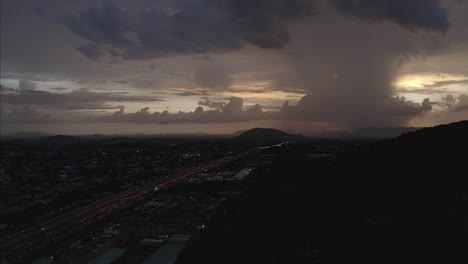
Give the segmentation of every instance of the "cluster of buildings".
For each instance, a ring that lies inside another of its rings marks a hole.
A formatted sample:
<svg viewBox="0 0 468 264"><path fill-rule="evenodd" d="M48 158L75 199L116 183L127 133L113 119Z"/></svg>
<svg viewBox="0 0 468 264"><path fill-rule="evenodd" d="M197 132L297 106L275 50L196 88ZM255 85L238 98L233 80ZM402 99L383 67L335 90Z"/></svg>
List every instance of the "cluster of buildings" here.
<svg viewBox="0 0 468 264"><path fill-rule="evenodd" d="M54 255L54 260L64 262L85 262L98 264L117 263L144 263L173 264L184 249L196 241L197 236L209 228L212 221L212 217L221 210L222 204L233 196L237 197L243 194L246 180L256 171L267 169L271 166L271 161L277 156L265 155L259 155L245 160L233 162L218 170L203 172L196 175L189 180L161 192L120 216L112 219L94 232L79 239L67 241L67 246Z"/></svg>
<svg viewBox="0 0 468 264"><path fill-rule="evenodd" d="M0 189L0 227L2 234L16 233L34 223L46 222L64 213L69 212L105 198L158 179L162 179L182 169L244 151L246 146L227 153L225 145L214 142L194 142L181 144L162 144L153 146L146 144L95 144L80 146L71 146L40 144L32 147L8 143L1 153L0 175L3 182ZM54 247L53 252L46 250L42 257L35 255L37 263L173 263L179 254L201 233L209 227L213 216L227 199L241 196L250 176L257 171L269 169L277 154L259 154L246 155L219 168L199 173L183 182L164 190L155 192L154 196L143 201L136 207L129 208L98 221L90 227L82 230L75 236L65 237L58 247ZM20 218L25 220L22 222L14 221Z"/></svg>
<svg viewBox="0 0 468 264"><path fill-rule="evenodd" d="M128 143L120 143L106 144L99 141L85 144L71 145L53 144L49 142L37 142L25 144L15 141L2 141L2 146L0 168L0 232L7 234L16 232L33 223L42 221L91 202L165 176L183 168L217 157L225 155L225 150L221 151L218 144L195 142L176 144L160 143L156 144Z"/></svg>

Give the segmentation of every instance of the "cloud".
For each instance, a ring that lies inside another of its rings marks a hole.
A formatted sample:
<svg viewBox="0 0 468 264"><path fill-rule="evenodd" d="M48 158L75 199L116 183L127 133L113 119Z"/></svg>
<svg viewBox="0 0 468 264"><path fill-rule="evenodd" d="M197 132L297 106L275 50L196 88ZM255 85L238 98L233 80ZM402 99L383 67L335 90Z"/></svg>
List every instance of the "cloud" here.
<svg viewBox="0 0 468 264"><path fill-rule="evenodd" d="M448 91L440 89L424 88L414 89L398 88L398 91L397 89L398 94L406 94L410 93L425 94L436 94L445 93Z"/></svg>
<svg viewBox="0 0 468 264"><path fill-rule="evenodd" d="M185 92L180 92L176 93L176 95L181 96L201 96L208 95L208 92L206 91L183 91Z"/></svg>
<svg viewBox="0 0 468 264"><path fill-rule="evenodd" d="M455 99L453 96L447 96L445 99L447 103L448 109L453 111L454 112L459 112L468 110L468 94L462 94Z"/></svg>
<svg viewBox="0 0 468 264"><path fill-rule="evenodd" d="M70 16L65 19L67 25L73 32L93 42L93 43L79 47L78 50L90 58L96 58L103 55L104 50L99 48L101 44L106 45L106 44L128 49L133 47L136 45L131 40L127 38L126 34L130 29L129 20L129 16L127 12L115 5L109 1L101 3L99 7L91 7L80 12L80 14L76 16Z"/></svg>
<svg viewBox="0 0 468 264"><path fill-rule="evenodd" d="M332 0L341 13L354 15L362 19L377 22L388 20L392 21L408 29L413 30L419 29L419 28L441 32L446 32L449 27L448 14L446 9L441 6L439 0Z"/></svg>
<svg viewBox="0 0 468 264"><path fill-rule="evenodd" d="M447 95L446 97L442 98L442 103L441 101L442 106L448 108L448 109L452 109L456 106L457 102L456 98L452 95Z"/></svg>
<svg viewBox="0 0 468 264"><path fill-rule="evenodd" d="M2 87L1 92L1 103L11 105L20 105L39 106L49 108L67 110L98 109L114 109L119 107L107 103L114 102L122 103L127 102L152 102L163 101L159 97L149 96L126 95L116 92L96 92L85 89L76 90L64 93L54 93L46 91L38 90L33 82L21 80L20 82L19 89L5 88Z"/></svg>
<svg viewBox="0 0 468 264"><path fill-rule="evenodd" d="M222 102L214 101L207 97L205 97L197 103L201 106L205 106L211 109L212 109L222 110L226 103L224 102Z"/></svg>
<svg viewBox="0 0 468 264"><path fill-rule="evenodd" d="M243 112L243 106L244 100L241 98L235 97L231 97L228 102L222 109L222 111L226 113L230 113L235 114Z"/></svg>
<svg viewBox="0 0 468 264"><path fill-rule="evenodd" d="M428 84L424 85L424 87L429 88L438 88L447 86L455 84L468 84L468 79L465 79L461 80L455 80L441 81L437 81L432 84Z"/></svg>
<svg viewBox="0 0 468 264"><path fill-rule="evenodd" d="M51 115L42 113L30 106L24 106L20 107L16 107L9 110L3 107L1 109L1 122L4 123L9 124L32 123L47 123L58 122Z"/></svg>
<svg viewBox="0 0 468 264"><path fill-rule="evenodd" d="M455 111L453 112L459 112L463 111L468 110L468 104L466 104L464 105L459 106L453 110Z"/></svg>
<svg viewBox="0 0 468 264"><path fill-rule="evenodd" d="M191 96L196 98L175 98L170 108L178 110L179 102L196 104L200 96L225 94L258 97L261 104L247 109L240 100L218 101L201 99L198 107L192 112L168 113L170 122L210 120L248 120L244 115L251 111L257 113L269 109L278 109L279 101L293 93L307 96L295 99L279 113L252 115L258 118L305 120L321 120L338 123L338 127L355 126L405 126L411 119L438 111L439 105L432 110L433 101L411 102L401 97L395 98L394 82L399 70L415 57L421 57L421 67L408 71L453 73L464 74L466 61L463 56L466 52L466 12L450 1L420 0L337 0L327 1L249 0L194 0L74 1L25 1L10 1L16 8L2 7L2 31L2 78L32 79L36 76L59 80L64 78L105 80L109 83L124 76L129 83L118 87L148 88L144 92L150 96L74 90L73 85L65 91L56 90L44 91L27 82L22 89L2 89L2 103L15 106L30 105L40 110L115 109L129 101L134 108L137 101L142 108L159 99L151 89L163 89L168 95ZM460 104L456 96L449 112L466 118L466 104ZM151 110L147 109L131 113L122 110L122 118L143 118ZM428 94L440 87L454 83L440 82L416 91ZM38 17L28 13L30 5L42 6L47 12ZM440 54L445 60L426 63L426 55ZM95 60L103 57L113 57L109 65ZM317 6L311 7L311 2L321 3L319 14L315 12ZM441 2L450 9L450 27L448 31L448 14ZM49 17L60 18L61 25ZM439 52L454 52L448 57ZM121 59L149 59L139 61ZM159 123L161 118L149 121Z"/></svg>
<svg viewBox="0 0 468 264"><path fill-rule="evenodd" d="M236 97L227 98L227 101L213 101L208 98L199 101L199 106L192 112L187 112L169 113L168 111L158 112L150 112L150 108L146 107L134 113L126 113L123 108L115 112L111 115L106 115L90 119L89 121L107 122L116 123L122 122L131 123L213 123L246 122L260 120L278 120L287 121L296 120L316 122L344 122L341 118L343 113L330 112L324 111L319 108L313 108L309 101L312 97L309 94L300 100L297 105L290 105L288 101L284 102L283 106L276 112L265 112L260 104L256 104L250 107L244 107L244 99ZM422 103L417 103L407 100L403 97L394 97L387 101L388 105L384 106L387 111L391 111L390 115L395 119L394 122L400 122L419 115L423 115L431 111L433 103L428 99L424 99ZM205 106L212 110L206 110L201 106Z"/></svg>
<svg viewBox="0 0 468 264"><path fill-rule="evenodd" d="M168 111L158 112L151 112L147 106L136 112L132 113L125 113L123 108L115 112L111 115L102 116L88 119L88 121L96 122L125 123L158 123L162 124L181 123L219 123L242 122L247 122L261 120L272 119L274 113L268 112L264 112L260 105L256 105L245 110L243 104L243 99L235 97L231 97L222 107L214 110L204 110L203 107L199 106L192 112L187 112L169 113Z"/></svg>
<svg viewBox="0 0 468 264"><path fill-rule="evenodd" d="M352 119L354 125L363 126L366 124L381 125L401 124L412 118L431 112L433 103L427 98L420 103L416 103L411 101L406 100L406 98L397 96L385 100L381 100L382 105L377 106L370 102L367 106L353 104L353 100L330 102L323 102L329 104L333 107L333 111L323 106L323 103L320 103L321 99L317 98L312 95L306 95L295 105L290 105L288 101L284 103L282 108L278 114L278 119L291 120L300 120L318 122L332 122L340 124L346 124ZM364 111L372 106L373 112L369 112L365 116ZM356 119L356 112L359 112L359 119ZM385 117L380 114L385 112ZM366 121L361 123L361 119ZM357 109L351 110L353 107Z"/></svg>
<svg viewBox="0 0 468 264"><path fill-rule="evenodd" d="M404 28L420 28L441 31L447 28L438 26L437 22L431 23L433 17L429 13L427 18L414 17L413 20L394 16L394 8L402 8L401 14L405 14L417 6L425 5L426 1L380 1L350 0L348 1L333 1L331 5L325 5L321 7L322 12L313 18L313 22L303 25L299 24L290 30L294 40L287 49L294 54L293 64L298 78L307 91L307 95L300 100L293 113L287 115L300 119L334 123L351 128L371 126L404 126L414 119L426 115L429 111L428 103L414 103L402 98L395 97L395 90L393 84L398 77L401 66L415 57L429 54L427 39L443 39L445 35L423 30L417 34ZM423 11L427 9L445 13L445 9L439 8L439 3L435 1L427 1L428 7L420 7ZM359 16L363 19L350 19L342 14L350 14ZM383 20L391 20L403 26L398 26L393 23L375 23Z"/></svg>
<svg viewBox="0 0 468 264"><path fill-rule="evenodd" d="M429 112L432 110L432 104L428 98L425 98L420 104L411 101L407 101L405 97L400 97L398 96L393 98L391 108L390 106L391 112L388 114L393 114L396 116L400 116L405 117L407 116L414 117L424 113Z"/></svg>
<svg viewBox="0 0 468 264"><path fill-rule="evenodd" d="M305 18L313 14L311 1L303 0L264 0L260 1L240 0L209 0L203 1L181 0L174 1L157 1L153 3L146 1L139 4L129 5L108 1L85 9L78 14L68 16L65 20L66 25L75 33L91 42L91 45L82 46L78 50L84 53L88 58L95 58L109 53L114 48L118 49L123 57L133 59L145 58L171 53L197 53L219 51L227 51L239 49L248 44L267 49L275 49L284 47L290 38L286 25L293 20ZM98 49L99 46L105 46L109 49Z"/></svg>
<svg viewBox="0 0 468 264"><path fill-rule="evenodd" d="M94 44L87 44L77 48L78 52L79 51L87 57L87 58L92 59L97 59L101 56L103 55L104 51L102 47L98 45Z"/></svg>
<svg viewBox="0 0 468 264"><path fill-rule="evenodd" d="M437 104L442 110L431 113L431 115L426 115L421 121L423 125L439 124L444 123L449 123L468 119L468 94L463 94L458 96L448 95L446 96L439 102Z"/></svg>
<svg viewBox="0 0 468 264"><path fill-rule="evenodd" d="M28 91L32 90L36 90L36 88L37 88L35 83L31 81L27 80L20 80L19 83L19 87L17 87L21 90Z"/></svg>
<svg viewBox="0 0 468 264"><path fill-rule="evenodd" d="M441 99L443 100L438 104L443 107L450 112L458 112L463 111L468 109L468 94L462 94L457 97L453 97L455 96L449 94Z"/></svg>
<svg viewBox="0 0 468 264"><path fill-rule="evenodd" d="M231 86L233 82L233 78L230 77L225 69L218 67L211 68L201 68L196 70L194 75L195 79L195 83L199 85L202 88L213 90L226 90Z"/></svg>

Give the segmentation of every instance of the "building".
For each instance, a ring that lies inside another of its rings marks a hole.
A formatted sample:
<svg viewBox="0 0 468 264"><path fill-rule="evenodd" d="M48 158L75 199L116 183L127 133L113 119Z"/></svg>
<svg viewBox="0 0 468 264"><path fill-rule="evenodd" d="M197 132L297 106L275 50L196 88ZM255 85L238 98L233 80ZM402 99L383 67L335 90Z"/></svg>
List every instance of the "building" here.
<svg viewBox="0 0 468 264"><path fill-rule="evenodd" d="M242 180L250 174L253 169L251 168L245 168L240 171L234 176L233 175L233 179L238 180Z"/></svg>
<svg viewBox="0 0 468 264"><path fill-rule="evenodd" d="M182 250L184 246L183 244L172 243L168 243L163 245L151 255L142 263L145 264L174 264L176 261L178 256Z"/></svg>
<svg viewBox="0 0 468 264"><path fill-rule="evenodd" d="M113 248L106 251L89 262L89 264L110 264L121 256L126 252L126 250L118 248Z"/></svg>

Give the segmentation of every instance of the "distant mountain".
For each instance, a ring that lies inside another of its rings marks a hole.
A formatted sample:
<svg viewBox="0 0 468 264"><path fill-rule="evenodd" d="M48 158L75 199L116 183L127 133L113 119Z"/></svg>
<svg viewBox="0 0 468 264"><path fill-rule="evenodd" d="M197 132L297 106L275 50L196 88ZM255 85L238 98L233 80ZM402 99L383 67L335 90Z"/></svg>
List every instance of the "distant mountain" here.
<svg viewBox="0 0 468 264"><path fill-rule="evenodd" d="M354 131L353 135L356 137L366 137L387 138L392 138L397 137L405 133L419 130L422 128L412 127L386 127L382 128L368 127L369 128L364 128Z"/></svg>
<svg viewBox="0 0 468 264"><path fill-rule="evenodd" d="M146 134L142 133L138 134L101 134L79 135L55 135L42 133L30 132L25 132L23 133L17 133L7 134L1 135L1 138L8 139L42 139L51 141L64 140L75 140L79 139L84 140L94 140L119 139L125 138L130 139L196 139L219 139L230 138L235 135L229 134L216 134L194 133L163 134Z"/></svg>
<svg viewBox="0 0 468 264"><path fill-rule="evenodd" d="M84 139L79 137L63 135L54 135L56 136L51 136L43 138L42 140L48 143L57 144L70 144L77 143L83 141L84 141Z"/></svg>
<svg viewBox="0 0 468 264"><path fill-rule="evenodd" d="M14 139L21 139L38 138L42 138L52 136L52 135L40 132L20 132L18 133L13 133L2 135L3 138Z"/></svg>
<svg viewBox="0 0 468 264"><path fill-rule="evenodd" d="M299 139L303 138L303 136L297 135L293 135L280 130L269 128L254 128L244 132L236 137L236 139L240 140L259 141L282 140L290 140Z"/></svg>
<svg viewBox="0 0 468 264"><path fill-rule="evenodd" d="M362 128L347 132L340 131L338 132L328 132L322 136L328 137L337 138L375 138L382 139L391 138L395 138L405 133L416 131L422 129L417 127L365 127L367 128Z"/></svg>
<svg viewBox="0 0 468 264"><path fill-rule="evenodd" d="M95 134L91 134L93 135L78 136L81 138L94 140L107 139L107 138L120 137L117 135L109 135Z"/></svg>
<svg viewBox="0 0 468 264"><path fill-rule="evenodd" d="M248 131L249 130L241 130L237 131L236 130L233 134L232 132L232 136L238 136Z"/></svg>
<svg viewBox="0 0 468 264"><path fill-rule="evenodd" d="M379 154L392 155L397 155L391 159L407 164L410 159L414 164L419 162L426 167L439 166L440 162L437 164L424 164L429 160L433 159L436 161L445 160L450 156L449 164L455 159L466 158L459 154L466 150L468 146L468 120L454 123L419 129L405 133L393 139L382 141L374 145L373 152L378 152Z"/></svg>

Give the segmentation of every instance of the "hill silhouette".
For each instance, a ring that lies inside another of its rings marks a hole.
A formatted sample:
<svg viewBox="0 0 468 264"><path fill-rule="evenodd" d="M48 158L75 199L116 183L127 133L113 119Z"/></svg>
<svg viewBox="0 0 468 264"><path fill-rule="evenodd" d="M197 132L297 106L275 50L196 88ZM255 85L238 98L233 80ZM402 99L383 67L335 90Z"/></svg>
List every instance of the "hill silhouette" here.
<svg viewBox="0 0 468 264"><path fill-rule="evenodd" d="M55 136L51 136L40 139L44 142L54 144L71 144L78 143L84 141L84 139L79 137L64 135L53 135Z"/></svg>
<svg viewBox="0 0 468 264"><path fill-rule="evenodd" d="M369 138L382 139L394 138L406 133L423 129L419 127L366 127L350 131L346 131L326 132L325 136L334 138L357 139Z"/></svg>
<svg viewBox="0 0 468 264"><path fill-rule="evenodd" d="M284 263L380 263L384 264L399 263L468 263L468 186L468 171L466 151L468 147L468 121L456 123L410 132L393 139L372 143L337 141L301 141L286 147L290 150L280 155L273 164L272 172L256 175L257 182L252 179L250 192L240 201L231 206L236 207L236 222L229 221L230 229L223 226L213 230L188 253L179 263ZM309 154L329 144L354 144L359 143L360 147L354 147L330 159L310 159ZM272 130L254 130L246 132L250 139L267 135ZM285 132L275 131L273 135L283 137Z"/></svg>
<svg viewBox="0 0 468 264"><path fill-rule="evenodd" d="M353 252L360 261L367 258L372 263L458 263L457 260L463 259L468 260L468 256L464 247L468 246L468 230L463 222L468 218L468 171L466 150L468 150L468 120L455 123L428 128L404 134L394 139L384 141L373 144L361 152L343 156L338 164L335 177L348 204L346 206L349 216L343 216L346 222L356 223L352 226L356 242L360 244L359 249ZM393 252L385 256L381 253L386 248L393 248ZM382 235L377 243L376 236Z"/></svg>
<svg viewBox="0 0 468 264"><path fill-rule="evenodd" d="M51 135L46 133L38 132L19 132L17 133L13 133L2 135L1 136L8 139L17 139L34 138L41 138L53 136Z"/></svg>
<svg viewBox="0 0 468 264"><path fill-rule="evenodd" d="M237 140L252 141L270 141L291 140L304 138L302 136L298 135L293 135L283 131L275 129L269 128L254 128L244 132L236 137Z"/></svg>

